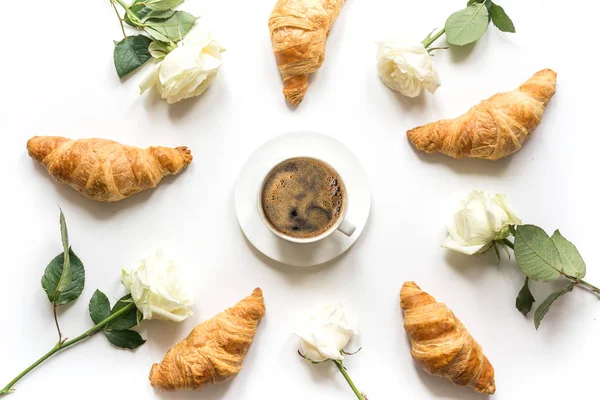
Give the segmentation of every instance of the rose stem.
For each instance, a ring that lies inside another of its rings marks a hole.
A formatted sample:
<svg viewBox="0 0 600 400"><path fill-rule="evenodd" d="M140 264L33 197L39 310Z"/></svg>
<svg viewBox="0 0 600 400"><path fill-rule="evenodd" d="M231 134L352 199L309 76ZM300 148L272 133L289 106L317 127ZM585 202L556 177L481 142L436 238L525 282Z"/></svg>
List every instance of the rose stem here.
<svg viewBox="0 0 600 400"><path fill-rule="evenodd" d="M428 48L439 38L445 33L445 28L443 28L436 34L434 36L427 39L422 42L423 46L427 49Z"/></svg>
<svg viewBox="0 0 600 400"><path fill-rule="evenodd" d="M577 284L582 286L599 295L600 295L600 288L597 287L581 279L574 278L569 276L566 276L570 279Z"/></svg>
<svg viewBox="0 0 600 400"><path fill-rule="evenodd" d="M131 11L129 11L129 6L123 2L123 0L111 0L110 4L112 5L115 10L116 15L117 13L117 18L119 18L119 24L121 24L121 32L123 32L123 36L127 39L127 35L125 32L125 27L123 24L123 19L119 13L119 10L117 10L117 6L115 5L115 1L122 7L125 9L125 14L127 14Z"/></svg>
<svg viewBox="0 0 600 400"><path fill-rule="evenodd" d="M130 303L91 328L79 336L71 340L61 343L60 341L48 352L18 375L3 388L0 391L0 397L1 397L13 391L12 387L21 379L39 365L56 353L83 340L92 336L100 331L109 323L125 314L135 308L135 303Z"/></svg>
<svg viewBox="0 0 600 400"><path fill-rule="evenodd" d="M514 242L513 244L510 240L506 239L503 239L503 243L509 247L514 250Z"/></svg>
<svg viewBox="0 0 600 400"><path fill-rule="evenodd" d="M353 391L359 400L366 400L365 398L358 389L357 389L352 380L343 366L342 362L338 360L332 360L342 374Z"/></svg>

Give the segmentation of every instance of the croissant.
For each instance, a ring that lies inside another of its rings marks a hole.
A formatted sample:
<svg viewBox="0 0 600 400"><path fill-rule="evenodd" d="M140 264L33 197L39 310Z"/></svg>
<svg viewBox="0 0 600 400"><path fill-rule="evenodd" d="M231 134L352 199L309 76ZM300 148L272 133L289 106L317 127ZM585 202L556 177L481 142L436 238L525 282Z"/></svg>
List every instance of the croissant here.
<svg viewBox="0 0 600 400"><path fill-rule="evenodd" d="M470 387L481 393L490 394L495 393L494 369L484 354L480 345L476 342L463 325L446 305L437 301L413 282L405 282L400 293L400 304L404 312L404 326L412 345L411 354L418 365L429 374L447 378L457 385Z"/></svg>
<svg viewBox="0 0 600 400"><path fill-rule="evenodd" d="M153 365L149 377L151 385L157 389L169 391L186 389L199 390L207 385L222 383L235 377L241 369L243 360L255 336L257 327L265 312L265 307L261 289L257 288L253 291L252 295L242 300L233 307L222 312L194 328L187 338L177 344L167 352L163 360L158 364Z"/></svg>
<svg viewBox="0 0 600 400"><path fill-rule="evenodd" d="M91 139L71 140L63 137L43 136L35 136L28 141L27 148L31 157L44 165L52 177L61 183L69 185L89 199L104 202L118 201L143 190L156 187L164 176L177 174L193 161L191 153L187 147L168 148L164 147L151 147L144 149L123 145L110 140L100 139Z"/></svg>
<svg viewBox="0 0 600 400"><path fill-rule="evenodd" d="M408 138L417 149L428 153L439 152L458 159L466 157L496 160L509 155L519 150L525 141L540 123L547 104L555 93L556 85L556 73L549 69L544 69L534 75L517 89L511 92L499 93L471 108L468 112L453 120L443 120L412 129L407 132Z"/></svg>
<svg viewBox="0 0 600 400"><path fill-rule="evenodd" d="M317 71L323 63L325 58L326 39L332 25L340 13L344 0L278 0L269 19L269 26L274 54L284 82L283 94L292 105L296 105L301 102L308 89L308 75Z"/></svg>

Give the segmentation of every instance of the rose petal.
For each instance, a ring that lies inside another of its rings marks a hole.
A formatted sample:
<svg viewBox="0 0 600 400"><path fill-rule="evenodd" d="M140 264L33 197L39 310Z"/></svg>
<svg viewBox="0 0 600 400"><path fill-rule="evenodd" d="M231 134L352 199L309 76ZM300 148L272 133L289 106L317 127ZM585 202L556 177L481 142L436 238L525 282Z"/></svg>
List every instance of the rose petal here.
<svg viewBox="0 0 600 400"><path fill-rule="evenodd" d="M467 246L459 244L449 235L446 240L442 243L442 247L459 252L464 254L471 255L478 253L480 250L486 246L486 244L481 245L477 245Z"/></svg>

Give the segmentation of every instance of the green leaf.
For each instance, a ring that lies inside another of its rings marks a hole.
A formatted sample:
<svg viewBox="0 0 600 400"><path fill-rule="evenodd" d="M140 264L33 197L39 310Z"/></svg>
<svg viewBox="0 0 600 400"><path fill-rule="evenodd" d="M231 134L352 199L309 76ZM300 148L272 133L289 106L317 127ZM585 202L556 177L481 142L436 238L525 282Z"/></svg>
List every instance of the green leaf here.
<svg viewBox="0 0 600 400"><path fill-rule="evenodd" d="M568 275L581 279L585 277L586 273L586 266L584 261L577 249L572 243L562 236L558 229L553 234L551 238L559 252L563 267L562 271Z"/></svg>
<svg viewBox="0 0 600 400"><path fill-rule="evenodd" d="M562 270L561 258L559 252L554 243L546 233L539 227L532 225L523 225L518 227L515 233L514 253L519 268L531 279L544 282L551 281L558 279Z"/></svg>
<svg viewBox="0 0 600 400"><path fill-rule="evenodd" d="M549 310L550 306L561 296L567 293L572 291L575 284L574 282L563 289L556 291L550 295L547 299L542 302L537 309L534 315L534 322L536 330L537 330L542 320Z"/></svg>
<svg viewBox="0 0 600 400"><path fill-rule="evenodd" d="M63 291L56 291L62 274L64 263L64 254L62 253L57 256L49 263L41 280L42 286L46 293L50 302L59 305L68 304L80 296L83 290L85 282L85 272L83 264L71 248L69 254L70 263L72 278L71 283Z"/></svg>
<svg viewBox="0 0 600 400"><path fill-rule="evenodd" d="M175 10L171 10L155 11L152 10L142 18L141 19L143 23L149 19L152 19L157 21L163 19L161 20L166 20L172 17L176 12Z"/></svg>
<svg viewBox="0 0 600 400"><path fill-rule="evenodd" d="M135 36L130 36L120 41L116 46L114 50L114 62L116 70L120 78L121 78L138 68L151 58L147 48L151 42L151 39L143 35L137 35Z"/></svg>
<svg viewBox="0 0 600 400"><path fill-rule="evenodd" d="M159 32L155 29L151 27L146 26L144 29L147 34L153 39L156 41L165 42L173 42L170 38Z"/></svg>
<svg viewBox="0 0 600 400"><path fill-rule="evenodd" d="M138 332L130 330L108 330L103 332L108 340L115 346L120 348L129 349L134 349L140 346L146 342L141 336Z"/></svg>
<svg viewBox="0 0 600 400"><path fill-rule="evenodd" d="M185 0L146 0L145 2L147 7L153 10L157 10L161 11L164 10L168 10L177 6L181 4Z"/></svg>
<svg viewBox="0 0 600 400"><path fill-rule="evenodd" d="M112 330L125 330L133 327L138 324L141 319L138 309L135 308L123 315L117 319L112 321L107 325L107 329ZM130 294L129 294L120 298L110 312L111 316L124 307L132 303L133 301Z"/></svg>
<svg viewBox="0 0 600 400"><path fill-rule="evenodd" d="M528 284L529 284L529 279L530 278L526 277L524 284L518 295L516 299L516 307L525 317L529 311L530 311L535 300L533 296L530 291Z"/></svg>
<svg viewBox="0 0 600 400"><path fill-rule="evenodd" d="M170 9L182 3L184 0L135 0L130 7L130 12L132 13L142 22L150 18L163 19L168 19L177 11ZM139 26L132 22L128 14L126 12L124 19L126 23L133 27L137 27ZM165 6L171 4L175 4L174 6L164 8Z"/></svg>
<svg viewBox="0 0 600 400"><path fill-rule="evenodd" d="M489 14L485 3L477 3L457 12L453 13L448 19L445 24L446 38L449 44L461 46L478 41L485 32L489 23Z"/></svg>
<svg viewBox="0 0 600 400"><path fill-rule="evenodd" d="M152 10L144 5L139 5L138 3L145 2L145 0L135 0L132 4L129 9L131 13L132 13L140 20L146 17ZM129 25L136 28L139 26L132 22L128 14L126 12L124 19L125 22Z"/></svg>
<svg viewBox="0 0 600 400"><path fill-rule="evenodd" d="M501 31L505 32L516 33L515 27L512 21L501 6L499 6L492 2L490 10L491 19L495 26Z"/></svg>
<svg viewBox="0 0 600 400"><path fill-rule="evenodd" d="M63 247L63 252L64 256L63 260L63 267L59 281L56 291L60 292L65 290L70 284L72 280L71 264L69 260L69 246L68 231L65 216L60 208L60 223L61 239Z"/></svg>
<svg viewBox="0 0 600 400"><path fill-rule="evenodd" d="M467 7L472 5L474 4L478 4L485 3L489 13L492 3L492 1L490 0L469 0L467 3Z"/></svg>
<svg viewBox="0 0 600 400"><path fill-rule="evenodd" d="M166 20L162 19L148 19L144 24L146 33L156 40L167 43L180 41L191 29L194 25L197 18L188 13L181 11L176 11L175 14Z"/></svg>
<svg viewBox="0 0 600 400"><path fill-rule="evenodd" d="M96 325L108 318L110 314L110 303L107 297L104 293L99 290L96 290L91 299L89 305L89 310L90 316L92 320Z"/></svg>

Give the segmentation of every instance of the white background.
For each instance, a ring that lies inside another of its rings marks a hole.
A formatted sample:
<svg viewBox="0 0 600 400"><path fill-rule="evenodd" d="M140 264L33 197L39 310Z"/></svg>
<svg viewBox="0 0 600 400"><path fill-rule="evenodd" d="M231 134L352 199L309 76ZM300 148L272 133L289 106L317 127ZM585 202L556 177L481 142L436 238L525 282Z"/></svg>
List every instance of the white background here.
<svg viewBox="0 0 600 400"><path fill-rule="evenodd" d="M600 257L597 252L598 110L594 30L600 6L592 2L575 6L560 0L501 1L517 27L517 34L502 34L492 26L476 46L435 53L443 84L436 94L409 100L395 95L380 82L375 70L376 41L391 38L420 40L462 6L464 1L348 0L328 40L327 62L312 78L307 96L297 110L288 109L281 93L282 84L271 50L267 21L275 0L233 1L187 0L184 9L203 16L200 20L227 49L217 82L200 98L169 107L154 94L138 96L137 86L147 71L141 71L120 82L112 62L113 40L122 38L114 12L105 0L56 2L35 0L19 3L2 21L2 107L0 113L3 228L2 277L0 281L0 386L53 346L56 338L50 305L39 283L44 267L61 250L57 204L66 213L72 245L86 265L86 287L79 301L59 312L64 333L72 338L90 327L87 302L97 287L114 299L125 293L119 282L120 268L133 266L160 246L186 270L196 298L195 315L183 323L142 322L141 331L149 341L136 352L116 350L100 335L54 357L19 383L11 399L61 398L66 399L350 399L354 396L333 366L308 366L296 355L297 341L291 332L300 314L318 303L342 302L355 312L360 320L362 352L346 361L355 383L373 399L481 399L481 395L417 370L411 359L397 297L403 281L412 280L449 305L483 347L496 370L497 399L568 398L597 396L597 361L600 357L600 304L595 296L579 288L556 302L538 330L513 307L524 277L505 256L498 266L493 253L471 258L441 249L445 221L456 203L475 187L504 192L523 219L551 231L557 228L577 245L588 265L588 281L600 285ZM238 227L233 205L233 182L249 154L263 142L291 129L325 132L347 144L363 162L372 186L372 215L362 237L344 257L318 268L294 269L270 261L251 247ZM24 145L32 135L61 135L74 138L103 137L134 145L188 145L193 151L194 163L179 177L166 180L157 188L116 204L97 204L50 180L45 170L29 158ZM485 97L514 88L542 67L558 71L558 89L545 114L544 121L518 154L499 161L453 160L444 156L417 154L406 139L405 130L434 120L457 116ZM268 310L239 376L230 383L205 389L202 393L160 394L146 380L151 366L194 326L251 293L257 285L264 290ZM531 285L535 298L541 300L562 282Z"/></svg>

